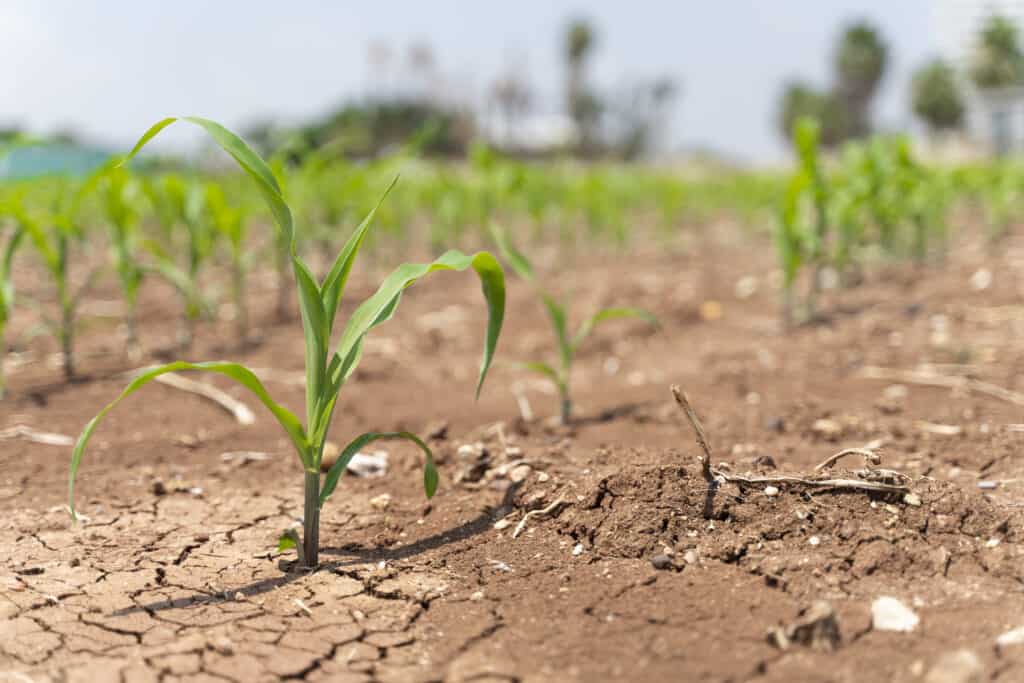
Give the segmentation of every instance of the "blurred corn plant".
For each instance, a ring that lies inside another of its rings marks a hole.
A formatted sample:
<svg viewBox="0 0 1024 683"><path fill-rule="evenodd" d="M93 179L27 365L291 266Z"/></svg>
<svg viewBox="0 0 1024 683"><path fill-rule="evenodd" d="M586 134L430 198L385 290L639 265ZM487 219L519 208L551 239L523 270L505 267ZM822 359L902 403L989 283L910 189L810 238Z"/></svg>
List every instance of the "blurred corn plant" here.
<svg viewBox="0 0 1024 683"><path fill-rule="evenodd" d="M650 313L639 308L617 307L603 309L591 315L581 323L574 334L569 331L568 302L556 299L537 284L535 269L528 259L512 244L504 229L493 223L490 231L504 261L520 277L534 287L547 313L556 341L558 360L555 365L540 361L528 361L515 364L522 369L539 374L553 383L560 397L560 417L563 424L568 424L572 420L573 403L571 395L571 374L573 362L580 347L597 325L606 321L624 318L638 318L654 326L658 325L657 319Z"/></svg>
<svg viewBox="0 0 1024 683"><path fill-rule="evenodd" d="M103 172L100 189L102 203L111 245L112 259L125 304L126 351L130 359L137 360L141 357L137 323L137 300L145 269L140 261L138 228L139 212L138 204L141 197L140 185L124 167Z"/></svg>

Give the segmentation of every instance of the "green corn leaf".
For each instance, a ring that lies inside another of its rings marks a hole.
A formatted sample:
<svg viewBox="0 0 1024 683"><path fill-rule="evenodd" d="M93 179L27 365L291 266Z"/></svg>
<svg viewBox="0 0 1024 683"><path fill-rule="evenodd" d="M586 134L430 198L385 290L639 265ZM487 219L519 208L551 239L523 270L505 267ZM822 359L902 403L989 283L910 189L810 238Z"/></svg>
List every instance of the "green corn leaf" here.
<svg viewBox="0 0 1024 683"><path fill-rule="evenodd" d="M439 478L430 448L417 435L404 431L397 432L370 432L362 434L354 439L345 447L329 470L322 486L319 499L321 508L333 493L341 476L356 453L368 444L376 440L403 439L414 442L425 453L424 486L428 498L432 497L436 491Z"/></svg>
<svg viewBox="0 0 1024 683"><path fill-rule="evenodd" d="M569 335L566 309L546 293L542 293L541 297L555 331L558 345L562 371L567 372L572 365L573 345Z"/></svg>
<svg viewBox="0 0 1024 683"><path fill-rule="evenodd" d="M351 373L355 366L357 348L368 331L388 318L393 314L398 298L405 289L432 272L440 270L462 271L472 267L479 276L488 309L488 322L484 348L476 391L478 397L491 363L503 322L505 306L505 287L504 274L499 263L490 252L482 251L470 256L454 250L446 253L431 263L425 264L404 264L395 269L384 281L373 295L362 303L352 314L341 336L336 355L344 361L338 365L330 380L333 386L340 386L343 381L342 371Z"/></svg>
<svg viewBox="0 0 1024 683"><path fill-rule="evenodd" d="M625 307L614 307L602 310L589 318L582 323L572 342L574 348L578 348L581 343L593 330L599 323L609 320L625 318L637 318L645 321L655 327L659 324L657 318L652 314L642 309Z"/></svg>
<svg viewBox="0 0 1024 683"><path fill-rule="evenodd" d="M160 375L182 370L195 370L219 373L232 379L251 391L272 413L291 438L300 455L307 452L307 441L305 431L295 415L272 399L259 379L247 368L237 363L221 362L211 362L193 363L182 361L178 361L150 368L136 377L122 392L116 399L104 407L85 427L79 437L74 448L70 465L69 486L69 507L74 518L74 486L77 472L89 440L101 420L122 400ZM302 462L308 469L313 463Z"/></svg>
<svg viewBox="0 0 1024 683"><path fill-rule="evenodd" d="M374 217L384 200L399 180L396 176L376 204L349 238L336 259L330 271L324 279L321 289L322 304L328 323L328 332L333 328L334 319L351 270L360 248L367 234Z"/></svg>
<svg viewBox="0 0 1024 683"><path fill-rule="evenodd" d="M491 235L502 257L522 279L530 282L534 282L534 270L532 265L526 257L516 249L509 239L505 230L497 224L492 222L490 226Z"/></svg>
<svg viewBox="0 0 1024 683"><path fill-rule="evenodd" d="M556 384L560 384L560 380L558 372L551 366L547 363L535 361L522 361L511 364L515 367L542 375L550 379Z"/></svg>
<svg viewBox="0 0 1024 683"><path fill-rule="evenodd" d="M239 137L216 122L198 117L169 117L158 122L146 131L126 157L120 160L120 164L124 164L137 155L143 147L164 129L179 120L190 122L204 129L223 150L233 157L242 169L254 180L280 228L286 233L294 255L294 230L291 212L283 198L279 182L265 162Z"/></svg>

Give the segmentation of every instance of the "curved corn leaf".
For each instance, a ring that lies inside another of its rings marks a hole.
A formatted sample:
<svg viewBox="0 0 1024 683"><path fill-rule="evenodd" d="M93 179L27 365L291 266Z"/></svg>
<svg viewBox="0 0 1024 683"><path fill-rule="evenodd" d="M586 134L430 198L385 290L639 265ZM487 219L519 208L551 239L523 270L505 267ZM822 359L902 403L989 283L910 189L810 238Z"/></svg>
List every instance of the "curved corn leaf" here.
<svg viewBox="0 0 1024 683"><path fill-rule="evenodd" d="M350 374L358 359L358 347L369 330L388 319L393 313L402 291L433 271L444 270L462 271L472 267L479 276L488 309L488 323L483 354L476 391L478 397L492 360L503 322L505 306L505 285L503 269L491 253L482 251L470 256L454 250L445 253L433 262L426 264L404 264L395 269L384 281L375 293L358 307L349 319L338 344L336 356L341 359L329 380L333 386L340 387L343 382L343 369Z"/></svg>
<svg viewBox="0 0 1024 683"><path fill-rule="evenodd" d="M119 402L160 375L181 370L196 370L214 372L229 377L248 389L268 408L291 438L306 467L310 467L311 463L305 462L308 446L305 431L295 415L272 399L259 379L247 368L237 363L221 362L211 362L193 363L182 361L177 361L148 369L133 380L116 399L104 407L84 428L74 447L70 467L68 495L71 514L75 518L74 503L74 486L77 473L88 442L99 423Z"/></svg>
<svg viewBox="0 0 1024 683"><path fill-rule="evenodd" d="M395 439L404 439L414 442L425 453L424 486L428 498L432 497L436 491L439 478L430 448L416 435L406 431L398 432L370 432L362 434L351 441L342 451L335 462L328 471L321 489L319 499L319 504L321 508L334 491L341 476L356 453L368 444L376 440Z"/></svg>
<svg viewBox="0 0 1024 683"><path fill-rule="evenodd" d="M534 281L534 268L525 255L518 251L508 238L507 234L504 228L493 222L490 226L490 232L502 258L506 261L519 276L525 280L532 282Z"/></svg>
<svg viewBox="0 0 1024 683"><path fill-rule="evenodd" d="M614 307L601 310L583 322L573 339L573 347L577 348L599 323L609 320L625 318L636 318L641 319L654 326L658 326L658 320L654 315L642 309L626 307Z"/></svg>
<svg viewBox="0 0 1024 683"><path fill-rule="evenodd" d="M118 163L121 165L134 158L145 145L164 129L179 120L190 122L204 129L223 150L233 157L242 169L256 182L259 189L280 228L286 233L291 244L291 250L294 255L294 232L293 221L290 209L283 198L279 182L265 162L239 137L216 122L199 117L168 117L158 122L145 132L130 152Z"/></svg>
<svg viewBox="0 0 1024 683"><path fill-rule="evenodd" d="M350 272L356 257L376 213L385 199L394 187L398 180L397 175L373 208L351 235L339 253L331 269L325 277L321 287L322 305L327 317L329 332L333 327L334 319Z"/></svg>
<svg viewBox="0 0 1024 683"><path fill-rule="evenodd" d="M546 293L542 293L542 301L548 313L555 331L558 345L561 364L563 371L567 372L572 363L573 345L569 337L567 315L565 308Z"/></svg>

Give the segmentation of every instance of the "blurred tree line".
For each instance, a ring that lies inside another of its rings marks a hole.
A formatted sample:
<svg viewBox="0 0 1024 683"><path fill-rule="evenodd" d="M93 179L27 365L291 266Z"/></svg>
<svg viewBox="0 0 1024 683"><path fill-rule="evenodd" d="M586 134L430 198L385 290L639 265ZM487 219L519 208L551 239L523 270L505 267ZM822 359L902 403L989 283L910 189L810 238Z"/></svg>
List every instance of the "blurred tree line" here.
<svg viewBox="0 0 1024 683"><path fill-rule="evenodd" d="M784 137L791 139L795 122L805 115L817 119L821 129L821 143L827 147L835 147L848 140L864 137L872 133L871 105L890 63L890 49L877 27L866 21L857 21L842 29L833 54L832 84L823 90L802 81L791 81L784 86L779 107L778 124ZM915 70L911 79L909 98L912 111L933 136L963 128L967 107L965 89L972 88L983 97L1024 86L1024 54L1021 50L1017 26L1008 18L994 14L987 18L977 38L965 73L959 73L953 65L940 58L933 58Z"/></svg>
<svg viewBox="0 0 1024 683"><path fill-rule="evenodd" d="M523 68L511 67L489 86L483 112L465 103L457 104L441 95L446 90L434 69L435 62L429 48L419 45L409 50L409 69L420 81L417 87L383 88L357 100L350 100L322 116L298 126L278 126L271 122L260 122L246 129L246 137L267 154L282 153L296 160L312 150L326 150L353 158L374 157L410 143L419 153L431 156L465 157L475 140L482 139L506 153L520 156L571 155L589 159L600 158L637 159L656 150L667 126L670 108L678 96L678 84L669 77L636 80L606 92L594 86L589 72L599 41L595 27L585 19L575 19L565 27L561 53L565 69L563 135L537 130L558 117L537 115L535 91ZM390 50L379 44L371 46L371 62L380 66L390 59ZM494 113L503 135L490 135L486 113ZM388 80L379 72L370 81L379 82Z"/></svg>

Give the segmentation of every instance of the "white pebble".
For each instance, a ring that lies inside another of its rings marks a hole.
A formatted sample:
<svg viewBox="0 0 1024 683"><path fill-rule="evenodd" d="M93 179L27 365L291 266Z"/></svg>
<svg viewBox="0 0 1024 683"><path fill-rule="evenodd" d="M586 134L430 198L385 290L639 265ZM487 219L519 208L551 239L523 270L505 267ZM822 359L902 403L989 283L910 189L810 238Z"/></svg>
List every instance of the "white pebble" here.
<svg viewBox="0 0 1024 683"><path fill-rule="evenodd" d="M897 599L889 596L884 596L876 599L871 605L872 619L872 626L874 630L883 631L908 632L915 630L919 623L919 617L909 608Z"/></svg>
<svg viewBox="0 0 1024 683"><path fill-rule="evenodd" d="M780 491L777 487L769 485L764 490L764 494L769 497L773 497L778 495Z"/></svg>
<svg viewBox="0 0 1024 683"><path fill-rule="evenodd" d="M573 547L572 554L574 556L578 556L582 554L584 550L583 543L578 543Z"/></svg>

